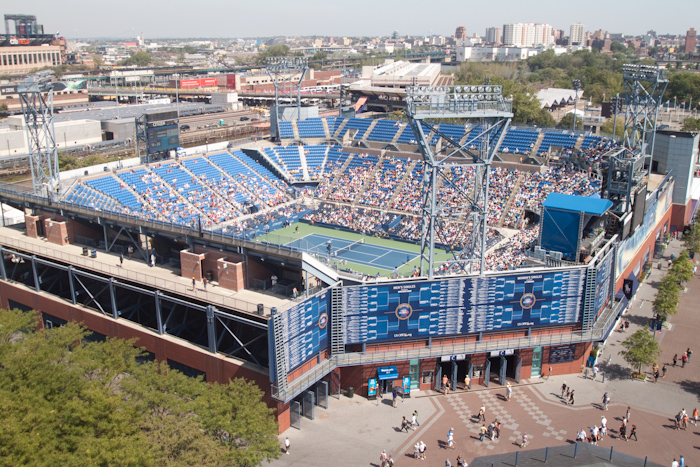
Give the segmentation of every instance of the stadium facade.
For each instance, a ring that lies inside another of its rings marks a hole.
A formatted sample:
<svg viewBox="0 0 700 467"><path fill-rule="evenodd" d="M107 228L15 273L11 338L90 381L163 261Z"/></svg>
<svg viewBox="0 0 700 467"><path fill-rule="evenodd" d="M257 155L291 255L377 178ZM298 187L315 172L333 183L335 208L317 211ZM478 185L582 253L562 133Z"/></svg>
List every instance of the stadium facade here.
<svg viewBox="0 0 700 467"><path fill-rule="evenodd" d="M581 237L581 228L602 217L607 207L584 196L566 210L544 195L553 186L568 186L574 172L547 169L556 151L585 149L594 161L604 140L516 128L504 139L496 176L512 177L493 225L510 226L513 232L533 229L534 242L524 242L513 265L495 268L483 275L438 275L432 280L410 274L384 273L388 278L347 270L343 254L351 262L375 239L371 234L341 247L339 234L308 245L289 225L320 226L307 220L321 202L359 218L361 209L373 210L378 216L394 210L396 198L406 201L403 189L422 176L419 157L406 126L398 122L327 118L280 124L284 146L189 155L147 166L138 165L78 179L55 200L36 197L13 185L0 188L0 201L25 211L25 224L1 227L0 307L40 310L46 327L77 320L94 332L90 339L131 338L153 358L161 359L187 374L221 382L237 376L253 380L265 391L266 402L277 411L281 431L298 424L300 415L311 415L313 404L327 405L329 396L351 388L362 397L399 385L406 392L438 388L444 376L459 389L469 374L472 387L553 374L579 373L589 361L593 347L607 338L636 290L640 278L671 231L681 230L695 204L686 196L676 198L677 183L671 174L652 174L632 225L624 235L597 229ZM549 233L537 217L551 216L557 223L575 219L574 256L570 261L540 246ZM528 182L541 199L526 210L515 198ZM390 223L417 222L406 203ZM595 180L596 165L579 158L586 180ZM361 176L352 202L337 196ZM468 138L468 129L444 127L457 140ZM683 214L672 224L676 199L686 200ZM392 192L371 206L370 198L389 186ZM338 232L351 231L342 220L325 226ZM512 248L517 235L501 241ZM468 172L457 173L468 183Z"/></svg>

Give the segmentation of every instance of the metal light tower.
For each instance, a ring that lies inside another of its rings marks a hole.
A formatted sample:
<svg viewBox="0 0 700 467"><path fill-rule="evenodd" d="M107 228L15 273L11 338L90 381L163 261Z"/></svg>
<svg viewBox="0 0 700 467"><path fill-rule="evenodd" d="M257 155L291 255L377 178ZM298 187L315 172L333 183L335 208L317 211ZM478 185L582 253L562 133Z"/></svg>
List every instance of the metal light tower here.
<svg viewBox="0 0 700 467"><path fill-rule="evenodd" d="M623 139L623 146L633 151L637 151L643 156L652 156L654 146L656 125L659 107L662 103L663 96L669 81L663 70L657 66L625 64L623 70L624 102L626 106L625 117L625 127ZM651 171L651 159L648 166Z"/></svg>
<svg viewBox="0 0 700 467"><path fill-rule="evenodd" d="M575 92L575 102L573 116L573 122L572 131L576 130L577 109L578 97L578 92L581 87L581 80L579 79L574 79L572 82Z"/></svg>
<svg viewBox="0 0 700 467"><path fill-rule="evenodd" d="M479 272L484 273L487 227L489 176L491 162L503 139L512 117L512 102L503 100L500 86L483 85L479 86L408 87L406 95L406 113L414 135L423 156L424 168L422 211L421 274L433 278L435 263L435 242L448 243L448 223L462 222L455 238L471 229L467 239L463 244L453 245L452 260L448 261L451 269L473 270L476 262ZM479 122L479 131L473 129L463 144L444 133L435 125L424 121L428 119L464 119ZM466 188L452 181L450 165L459 163L474 170L474 187ZM440 198L439 191L441 184L448 187L455 195L449 200ZM430 146L428 139L429 134L442 137L442 144L438 150Z"/></svg>
<svg viewBox="0 0 700 467"><path fill-rule="evenodd" d="M286 120L299 119L301 112L301 86L308 68L308 63L306 58L302 57L268 57L266 61L266 69L275 87L275 106L274 119L273 125L278 139L280 134L279 129L279 122L281 117ZM284 110L280 113L280 108L295 108L291 115L287 114L286 117Z"/></svg>
<svg viewBox="0 0 700 467"><path fill-rule="evenodd" d="M33 186L33 190L36 195L45 196L49 199L53 199L55 193L60 193L60 181L58 165L58 159L53 118L53 87L52 80L54 76L53 71L47 70L37 73L27 78L19 84L18 91L25 122L29 150Z"/></svg>

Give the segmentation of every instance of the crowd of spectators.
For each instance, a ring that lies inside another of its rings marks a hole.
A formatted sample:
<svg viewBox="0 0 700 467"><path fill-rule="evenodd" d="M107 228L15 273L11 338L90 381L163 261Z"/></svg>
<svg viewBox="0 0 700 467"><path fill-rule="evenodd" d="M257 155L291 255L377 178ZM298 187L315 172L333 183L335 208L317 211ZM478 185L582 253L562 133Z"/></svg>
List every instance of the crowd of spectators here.
<svg viewBox="0 0 700 467"><path fill-rule="evenodd" d="M311 223L322 223L341 226L350 230L369 235L372 235L381 231L383 225L390 223L396 219L399 215L363 208L354 208L347 206L324 203L317 209L303 217Z"/></svg>

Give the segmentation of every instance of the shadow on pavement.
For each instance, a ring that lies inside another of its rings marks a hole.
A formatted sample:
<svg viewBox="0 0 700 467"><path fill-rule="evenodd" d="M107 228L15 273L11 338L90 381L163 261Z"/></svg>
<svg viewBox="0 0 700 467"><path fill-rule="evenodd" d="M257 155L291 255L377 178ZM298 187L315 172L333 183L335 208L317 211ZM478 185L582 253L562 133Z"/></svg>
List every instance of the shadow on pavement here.
<svg viewBox="0 0 700 467"><path fill-rule="evenodd" d="M605 364L604 370L606 379L612 379L610 380L621 379L627 379L631 378L631 371L628 367L624 367L615 363Z"/></svg>
<svg viewBox="0 0 700 467"><path fill-rule="evenodd" d="M686 380L678 382L678 385L685 391L693 394L700 399L700 382Z"/></svg>

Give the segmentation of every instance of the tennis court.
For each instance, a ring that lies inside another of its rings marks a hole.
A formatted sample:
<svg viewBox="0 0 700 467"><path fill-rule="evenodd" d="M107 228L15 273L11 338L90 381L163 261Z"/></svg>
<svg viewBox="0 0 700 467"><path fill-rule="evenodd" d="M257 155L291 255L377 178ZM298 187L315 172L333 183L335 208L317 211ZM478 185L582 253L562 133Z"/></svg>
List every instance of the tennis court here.
<svg viewBox="0 0 700 467"><path fill-rule="evenodd" d="M340 260L366 266L371 266L386 270L391 270L395 267L399 267L414 259L419 255L415 252L379 245L367 243L364 238L357 240L350 240L317 233L312 233L284 245L286 246L305 251L330 260Z"/></svg>

